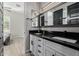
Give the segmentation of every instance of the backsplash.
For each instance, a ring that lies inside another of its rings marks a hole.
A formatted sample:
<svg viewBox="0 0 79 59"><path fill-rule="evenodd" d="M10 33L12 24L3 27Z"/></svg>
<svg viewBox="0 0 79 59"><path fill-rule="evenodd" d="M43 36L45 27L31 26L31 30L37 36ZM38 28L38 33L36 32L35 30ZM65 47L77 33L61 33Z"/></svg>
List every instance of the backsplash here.
<svg viewBox="0 0 79 59"><path fill-rule="evenodd" d="M41 28L41 30L54 31L61 31L61 32L65 31L70 32L74 32L79 33L79 27L49 27L47 28Z"/></svg>

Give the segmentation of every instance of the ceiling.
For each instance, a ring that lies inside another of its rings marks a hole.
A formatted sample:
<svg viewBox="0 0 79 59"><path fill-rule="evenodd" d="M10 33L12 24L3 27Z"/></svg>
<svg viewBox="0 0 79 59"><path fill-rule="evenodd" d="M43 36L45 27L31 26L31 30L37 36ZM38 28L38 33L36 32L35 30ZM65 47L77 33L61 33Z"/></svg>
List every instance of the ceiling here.
<svg viewBox="0 0 79 59"><path fill-rule="evenodd" d="M4 2L4 10L10 11L14 11L22 13L24 12L24 2Z"/></svg>

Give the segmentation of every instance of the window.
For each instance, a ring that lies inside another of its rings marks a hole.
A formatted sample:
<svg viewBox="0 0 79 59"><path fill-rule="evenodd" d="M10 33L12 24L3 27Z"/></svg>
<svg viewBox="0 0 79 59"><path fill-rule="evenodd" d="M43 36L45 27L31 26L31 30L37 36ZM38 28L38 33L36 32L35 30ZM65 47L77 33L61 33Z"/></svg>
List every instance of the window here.
<svg viewBox="0 0 79 59"><path fill-rule="evenodd" d="M3 29L4 27L4 32L10 32L10 17L5 15L4 15L4 25Z"/></svg>

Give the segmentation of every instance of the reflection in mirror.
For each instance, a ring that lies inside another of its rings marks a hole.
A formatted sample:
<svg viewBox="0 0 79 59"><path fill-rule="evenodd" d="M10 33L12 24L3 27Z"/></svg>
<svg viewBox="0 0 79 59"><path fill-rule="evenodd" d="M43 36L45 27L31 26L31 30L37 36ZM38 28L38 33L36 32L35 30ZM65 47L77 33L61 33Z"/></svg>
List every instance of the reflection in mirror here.
<svg viewBox="0 0 79 59"><path fill-rule="evenodd" d="M62 25L63 13L63 9L59 9L61 10L58 10L54 12L54 25L57 26L58 26Z"/></svg>
<svg viewBox="0 0 79 59"><path fill-rule="evenodd" d="M51 10L45 13L45 22L44 20L45 26L52 26L53 24L53 12Z"/></svg>
<svg viewBox="0 0 79 59"><path fill-rule="evenodd" d="M64 7L63 10L63 20L62 18L63 25L67 25L68 24L67 13L67 7Z"/></svg>
<svg viewBox="0 0 79 59"><path fill-rule="evenodd" d="M47 17L48 22L48 25L53 25L53 12L52 11L48 11L47 15L48 19Z"/></svg>
<svg viewBox="0 0 79 59"><path fill-rule="evenodd" d="M34 18L32 20L32 27L38 27L38 17Z"/></svg>
<svg viewBox="0 0 79 59"><path fill-rule="evenodd" d="M72 24L75 25L79 24L79 2L76 3L69 6L68 7L67 11L68 9L68 21L69 19L68 24Z"/></svg>
<svg viewBox="0 0 79 59"><path fill-rule="evenodd" d="M44 26L44 21L45 17L46 16L42 15L40 17L40 26Z"/></svg>

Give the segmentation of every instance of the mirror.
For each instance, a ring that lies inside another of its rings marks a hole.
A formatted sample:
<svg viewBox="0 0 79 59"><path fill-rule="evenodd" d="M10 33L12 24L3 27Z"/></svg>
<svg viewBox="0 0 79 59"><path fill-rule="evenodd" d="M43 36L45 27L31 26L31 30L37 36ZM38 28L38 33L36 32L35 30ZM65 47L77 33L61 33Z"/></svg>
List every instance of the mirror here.
<svg viewBox="0 0 79 59"><path fill-rule="evenodd" d="M67 7L68 13L68 24L71 25L79 25L79 2L76 3L71 5Z"/></svg>
<svg viewBox="0 0 79 59"><path fill-rule="evenodd" d="M61 9L56 11L55 11L53 16L54 22L54 26L58 26L62 25L63 21L62 23L63 13L63 9Z"/></svg>
<svg viewBox="0 0 79 59"><path fill-rule="evenodd" d="M48 11L47 12L42 14L40 17L40 26L45 26L43 27L47 26L51 27L50 26L55 27L59 26L57 27L75 27L79 26L79 2L75 3L74 3L70 5L69 6L66 2L67 5L63 5L65 6L58 9L54 10L53 9ZM53 10L53 11L52 12L52 10Z"/></svg>
<svg viewBox="0 0 79 59"><path fill-rule="evenodd" d="M36 17L32 19L32 27L38 27L38 17Z"/></svg>
<svg viewBox="0 0 79 59"><path fill-rule="evenodd" d="M45 19L44 22L45 26L53 26L53 12L51 10L47 12L43 15L45 15Z"/></svg>
<svg viewBox="0 0 79 59"><path fill-rule="evenodd" d="M44 23L45 17L43 13L40 17L40 26L44 26Z"/></svg>

